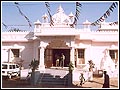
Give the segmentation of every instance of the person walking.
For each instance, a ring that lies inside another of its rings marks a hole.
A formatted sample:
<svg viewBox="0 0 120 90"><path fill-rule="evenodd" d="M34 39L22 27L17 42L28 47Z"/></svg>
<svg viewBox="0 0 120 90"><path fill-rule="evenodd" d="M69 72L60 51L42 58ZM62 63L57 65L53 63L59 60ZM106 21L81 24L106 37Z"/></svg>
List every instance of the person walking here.
<svg viewBox="0 0 120 90"><path fill-rule="evenodd" d="M82 72L79 78L80 82L80 86L81 86L85 83L85 79L83 75L83 74Z"/></svg>

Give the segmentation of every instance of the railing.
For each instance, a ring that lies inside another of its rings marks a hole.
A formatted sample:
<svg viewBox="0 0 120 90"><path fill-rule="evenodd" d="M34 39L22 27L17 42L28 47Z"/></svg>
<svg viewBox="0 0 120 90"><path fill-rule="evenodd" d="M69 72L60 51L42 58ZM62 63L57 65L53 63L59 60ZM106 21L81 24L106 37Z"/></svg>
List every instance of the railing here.
<svg viewBox="0 0 120 90"><path fill-rule="evenodd" d="M67 75L69 73L67 73L64 80L64 85L66 86L68 78Z"/></svg>
<svg viewBox="0 0 120 90"><path fill-rule="evenodd" d="M42 80L44 75L44 71L42 74L42 76L40 75L37 81L37 84L39 82L40 84ZM41 78L40 79L40 77L41 77Z"/></svg>

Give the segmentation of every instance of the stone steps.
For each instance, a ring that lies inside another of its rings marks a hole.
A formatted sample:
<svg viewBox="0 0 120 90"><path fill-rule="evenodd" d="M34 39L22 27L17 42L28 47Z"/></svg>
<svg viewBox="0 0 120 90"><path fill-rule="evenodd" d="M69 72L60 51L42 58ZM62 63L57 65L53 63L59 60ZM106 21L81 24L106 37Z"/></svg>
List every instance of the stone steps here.
<svg viewBox="0 0 120 90"><path fill-rule="evenodd" d="M60 70L56 69L58 70L54 69L46 69L44 73L40 73L40 76L38 80L38 84L46 84L59 85L66 85L67 81L67 76L66 76L68 72L69 71L64 70Z"/></svg>

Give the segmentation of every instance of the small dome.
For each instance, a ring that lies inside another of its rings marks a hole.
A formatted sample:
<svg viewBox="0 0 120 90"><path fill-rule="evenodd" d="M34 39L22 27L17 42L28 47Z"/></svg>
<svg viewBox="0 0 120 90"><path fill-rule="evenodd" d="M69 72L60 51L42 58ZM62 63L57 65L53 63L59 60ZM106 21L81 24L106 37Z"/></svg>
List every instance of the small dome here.
<svg viewBox="0 0 120 90"><path fill-rule="evenodd" d="M48 15L46 13L41 17L45 18L48 18Z"/></svg>
<svg viewBox="0 0 120 90"><path fill-rule="evenodd" d="M74 17L73 13L71 12L69 15L69 17Z"/></svg>
<svg viewBox="0 0 120 90"><path fill-rule="evenodd" d="M36 23L35 21L34 24L41 24L41 23L38 19Z"/></svg>
<svg viewBox="0 0 120 90"><path fill-rule="evenodd" d="M90 25L92 23L87 20L86 21L82 23L85 25Z"/></svg>

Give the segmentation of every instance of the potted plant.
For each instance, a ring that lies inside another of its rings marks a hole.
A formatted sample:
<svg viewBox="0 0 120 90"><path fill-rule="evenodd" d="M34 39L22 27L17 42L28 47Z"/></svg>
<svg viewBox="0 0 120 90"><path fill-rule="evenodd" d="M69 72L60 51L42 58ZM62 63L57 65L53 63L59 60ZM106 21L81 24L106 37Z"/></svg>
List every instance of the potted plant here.
<svg viewBox="0 0 120 90"><path fill-rule="evenodd" d="M69 72L72 72L74 69L73 62L72 64L71 60L68 66L69 68Z"/></svg>
<svg viewBox="0 0 120 90"><path fill-rule="evenodd" d="M35 82L35 70L38 69L39 61L34 59L33 59L29 65L31 70L32 70L31 75L31 84L33 85L37 84Z"/></svg>
<svg viewBox="0 0 120 90"><path fill-rule="evenodd" d="M68 81L68 85L71 86L72 84L72 72L74 69L73 62L72 64L71 60L68 66L69 68Z"/></svg>

